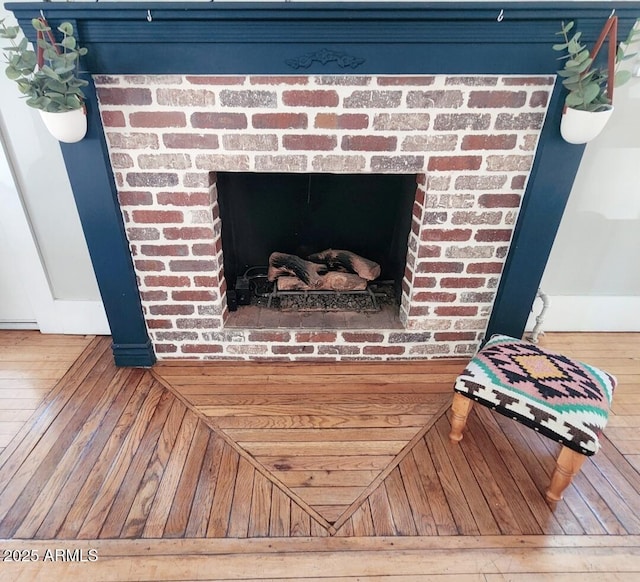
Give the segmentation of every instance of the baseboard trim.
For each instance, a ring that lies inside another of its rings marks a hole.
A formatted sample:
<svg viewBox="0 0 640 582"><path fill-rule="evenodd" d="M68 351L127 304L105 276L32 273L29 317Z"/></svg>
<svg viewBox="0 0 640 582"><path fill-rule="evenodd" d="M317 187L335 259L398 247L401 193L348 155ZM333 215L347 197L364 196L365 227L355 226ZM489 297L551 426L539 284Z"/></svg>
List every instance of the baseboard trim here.
<svg viewBox="0 0 640 582"><path fill-rule="evenodd" d="M155 354L150 340L143 344L112 344L112 351L114 356L115 364L120 367L151 367L156 361Z"/></svg>
<svg viewBox="0 0 640 582"><path fill-rule="evenodd" d="M640 296L558 296L548 295L549 306L542 324L542 331L627 332L640 332ZM527 330L531 330L535 324L535 318L541 310L540 300L536 299L527 326Z"/></svg>

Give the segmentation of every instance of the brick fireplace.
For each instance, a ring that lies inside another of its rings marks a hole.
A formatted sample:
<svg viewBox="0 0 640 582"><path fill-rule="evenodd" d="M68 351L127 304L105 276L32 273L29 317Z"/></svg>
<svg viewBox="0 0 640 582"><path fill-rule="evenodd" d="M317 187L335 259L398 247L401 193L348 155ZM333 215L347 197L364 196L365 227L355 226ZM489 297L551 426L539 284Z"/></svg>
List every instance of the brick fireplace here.
<svg viewBox="0 0 640 582"><path fill-rule="evenodd" d="M486 334L522 335L584 148L565 143L558 132L565 93L557 80L551 85L558 64L552 48L561 21L575 20L587 43L594 43L613 7L619 19L619 36L624 38L635 21L640 2L526 2L503 5L491 2L197 3L8 3L32 42L36 41L29 21L43 13L54 28L65 19L75 23L81 44L86 47L88 135L80 143L60 145L112 333L114 360L120 366L151 366L157 357L330 359L345 358L420 358L470 354ZM232 326L227 305L215 173L403 174L415 177L416 188L401 299L393 325L355 326L271 327Z"/></svg>
<svg viewBox="0 0 640 582"><path fill-rule="evenodd" d="M305 76L144 76L96 76L101 114L149 334L158 358L381 359L465 355L475 352L485 332L555 79L548 76L401 76L335 75ZM380 325L375 317L348 315L337 325L314 318L264 327L245 318L243 327L230 327L216 172L375 174L412 174L416 184L397 325Z"/></svg>

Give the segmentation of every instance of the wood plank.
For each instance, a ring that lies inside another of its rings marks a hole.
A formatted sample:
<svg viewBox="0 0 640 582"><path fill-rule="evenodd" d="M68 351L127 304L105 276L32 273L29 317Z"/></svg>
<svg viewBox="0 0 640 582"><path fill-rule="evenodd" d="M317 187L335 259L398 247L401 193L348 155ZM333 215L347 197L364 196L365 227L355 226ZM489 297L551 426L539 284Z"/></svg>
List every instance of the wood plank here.
<svg viewBox="0 0 640 582"><path fill-rule="evenodd" d="M603 531L611 533L616 532L621 535L624 530L599 494L586 479L581 471L574 478L573 482L565 492L564 502L562 506L566 505L578 519L580 528L587 533L599 533ZM549 479L555 467L555 461L560 449L559 444L537 434L531 435L531 430L518 423L513 423L516 429L523 437L531 447L535 447L546 466ZM546 478L542 490L546 490L549 482ZM566 524L563 520L559 519L566 531ZM557 505L555 512L557 514L561 504Z"/></svg>
<svg viewBox="0 0 640 582"><path fill-rule="evenodd" d="M461 445L470 464L474 469L474 473L489 502L489 506L502 533L509 535L542 533L541 529L502 458L487 435L483 425L478 419L477 413L472 413L467 424L469 428Z"/></svg>
<svg viewBox="0 0 640 582"><path fill-rule="evenodd" d="M309 514L296 503L292 501L291 505L290 522L290 537L306 537L310 536L311 520Z"/></svg>
<svg viewBox="0 0 640 582"><path fill-rule="evenodd" d="M335 455L346 457L350 456L377 455L396 455L404 446L407 441L382 440L384 441L338 441L316 442L240 442L239 445L246 449L250 454L257 457L280 455L290 457L304 456L302 457L325 456L329 450Z"/></svg>
<svg viewBox="0 0 640 582"><path fill-rule="evenodd" d="M151 458L154 454L162 430L174 406L181 405L170 393L164 390L151 417L144 433L118 487L117 493L104 517L98 537L105 538L118 537L123 530L127 516L137 495L138 489L143 482L145 471Z"/></svg>
<svg viewBox="0 0 640 582"><path fill-rule="evenodd" d="M100 338L95 338L69 369L64 378L43 400L34 416L37 420L22 429L0 457L0 492L5 488L8 481L12 479L25 460L40 441L41 437L52 422L65 407L72 395L85 386L84 380L97 369L98 373L106 367L107 363L103 358L108 348L108 342ZM20 446L20 454L14 455L14 451ZM24 466L24 470L28 472L29 468Z"/></svg>
<svg viewBox="0 0 640 582"><path fill-rule="evenodd" d="M466 365L469 360L464 358L452 358L435 360L416 360L397 362L390 361L386 362L305 362L305 374L312 375L354 375L359 377L370 375L378 376L383 375L395 376L398 372L422 375L448 373L458 374ZM234 377L250 374L263 377L274 375L295 375L299 373L299 366L295 363L278 363L258 361L249 363L241 362L235 362L231 364L224 362L208 362L204 367L201 361L165 361L161 362L154 367L154 372L167 378L172 377L184 378L195 375L199 377L220 376Z"/></svg>
<svg viewBox="0 0 640 582"><path fill-rule="evenodd" d="M398 415L429 414L428 408L425 412L425 405L417 404L366 404L318 405L292 404L288 405L228 406L210 407L204 406L198 408L204 415L211 418L223 416L273 416L282 415L289 416L293 415L300 416L354 416L371 415L375 416L388 415Z"/></svg>
<svg viewBox="0 0 640 582"><path fill-rule="evenodd" d="M383 483L370 494L368 499L375 532L377 536L392 536L396 535L396 531L390 504L388 498L387 491Z"/></svg>
<svg viewBox="0 0 640 582"><path fill-rule="evenodd" d="M271 496L272 484L263 476L257 473L254 480L248 533L249 537L267 537L269 533L269 525L271 510Z"/></svg>
<svg viewBox="0 0 640 582"><path fill-rule="evenodd" d="M349 505L345 504L346 505L315 505L311 506L314 510L318 512L325 520L331 524L337 521L343 516L344 512L348 509Z"/></svg>
<svg viewBox="0 0 640 582"><path fill-rule="evenodd" d="M154 382L125 438L108 468L101 483L94 482L99 487L91 505L87 511L81 526L76 532L77 537L81 539L96 539L122 482L143 436L144 432L158 405L164 392L162 388Z"/></svg>
<svg viewBox="0 0 640 582"><path fill-rule="evenodd" d="M421 481L419 471L413 455L409 454L402 460L398 466L406 494L410 509L416 529L416 535L437 535L437 530L434 518L426 492Z"/></svg>
<svg viewBox="0 0 640 582"><path fill-rule="evenodd" d="M57 536L68 539L76 536L108 475L113 462L131 430L135 430L136 423L144 414L144 404L148 397L157 402L160 392L156 384L156 396L150 395L155 382L150 374L143 374L134 394L127 404L112 431L96 437L95 445L90 452L85 452L78 461L77 469L70 476L70 480L58 501L61 512L50 512L38 532L38 537L44 538ZM95 453L99 451L99 456L94 460ZM106 444L102 445L106 438Z"/></svg>
<svg viewBox="0 0 640 582"><path fill-rule="evenodd" d="M256 472L255 468L245 459L241 457L239 460L238 468L230 514L227 536L237 538L246 538L248 534L251 504L250 502L253 490L253 486Z"/></svg>
<svg viewBox="0 0 640 582"><path fill-rule="evenodd" d="M131 396L140 378L142 373L131 370L122 369L117 371L112 380L94 405L91 413L61 458L56 464L55 470L50 478L34 502L15 533L17 537L27 538L34 537L50 511L57 511L58 502L63 500L69 475L77 465L79 459L93 439L98 428L105 422L105 435L109 426L113 424L122 408L119 408L108 417L116 396L120 396L119 406L123 407ZM129 381L133 375L134 382Z"/></svg>
<svg viewBox="0 0 640 582"><path fill-rule="evenodd" d="M392 389L382 394L368 394L364 392L350 393L330 393L326 394L321 392L308 393L272 394L271 393L251 394L199 395L191 395L187 398L194 406L207 410L214 407L230 408L264 406L277 406L298 405L303 402L307 405L353 405L377 405L430 404L433 400L433 394L427 393L394 393Z"/></svg>
<svg viewBox="0 0 640 582"><path fill-rule="evenodd" d="M354 471L344 470L340 471L324 470L316 470L298 471L288 470L278 472L278 478L288 487L293 488L297 487L301 488L306 487L329 487L333 486L348 487L366 487L379 475L380 471L376 470L366 470Z"/></svg>
<svg viewBox="0 0 640 582"><path fill-rule="evenodd" d="M433 517L437 531L439 535L458 535L458 530L450 508L442 485L437 471L426 444L426 440L423 437L413 448L411 453L418 471L420 482L425 491Z"/></svg>
<svg viewBox="0 0 640 582"><path fill-rule="evenodd" d="M409 441L417 432L416 427L392 428L377 428L360 428L356 429L340 428L307 429L303 428L289 429L225 429L225 433L238 443L252 443L257 442L261 443L274 442L307 442L320 441L324 442L333 441Z"/></svg>
<svg viewBox="0 0 640 582"><path fill-rule="evenodd" d="M212 432L209 436L209 440L202 464L198 482L186 529L185 536L193 538L206 537L208 522L219 472L219 467L224 449L229 447L221 437Z"/></svg>
<svg viewBox="0 0 640 582"><path fill-rule="evenodd" d="M80 451L76 459L76 465L68 472L68 478L56 496L55 505L49 512L36 533L36 537L43 538L54 537L61 528L66 519L73 519L73 515L79 515L82 508L89 509L87 498L92 499L90 492L97 490L97 483L101 482L100 476L94 476L104 465L114 442L120 442L120 437L131 424L151 386L151 378L141 370L132 371L124 385L118 386L112 385L112 390L117 390L111 406L106 416L100 421L99 430L95 430L89 446ZM78 493L86 486L87 497Z"/></svg>
<svg viewBox="0 0 640 582"><path fill-rule="evenodd" d="M328 487L310 487L292 488L292 491L308 504L313 506L318 505L349 505L363 492L363 487L352 487L330 486Z"/></svg>
<svg viewBox="0 0 640 582"><path fill-rule="evenodd" d="M206 453L211 431L202 421L198 420L193 438L186 457L183 470L171 505L163 533L163 537L171 538L184 536L190 514L201 470Z"/></svg>
<svg viewBox="0 0 640 582"><path fill-rule="evenodd" d="M315 456L311 458L301 457L270 456L260 457L257 460L267 469L273 472L295 470L299 471L312 470L327 470L331 471L344 470L382 470L395 458L391 455L382 456L380 455L373 455L351 456L347 458L340 456L322 455L324 456Z"/></svg>
<svg viewBox="0 0 640 582"><path fill-rule="evenodd" d="M153 502L157 495L162 478L180 428L183 422L186 410L181 402L177 401L173 404L160 433L156 444L140 483L137 487L137 491L123 525L120 533L121 537L135 538L142 537L146 522Z"/></svg>
<svg viewBox="0 0 640 582"><path fill-rule="evenodd" d="M228 523L234 491L237 474L239 459L238 453L228 445L225 445L218 470L215 493L212 502L206 536L209 537L224 537L228 528Z"/></svg>
<svg viewBox="0 0 640 582"><path fill-rule="evenodd" d="M142 537L149 538L157 538L162 537L164 532L185 465L190 447L194 438L199 420L195 414L187 410L178 434L175 440L175 445L170 451L170 456L168 460L155 496L145 521Z"/></svg>
<svg viewBox="0 0 640 582"><path fill-rule="evenodd" d="M319 537L324 538L330 535L328 530L322 525L317 521L315 519L311 518L310 536L315 537Z"/></svg>
<svg viewBox="0 0 640 582"><path fill-rule="evenodd" d="M278 487L272 486L271 509L269 532L269 537L288 537L290 534L291 508L291 499L282 491Z"/></svg>
<svg viewBox="0 0 640 582"><path fill-rule="evenodd" d="M0 410L0 421L5 422L19 422L23 426L25 422L29 421L32 416L34 416L34 411L27 409L23 409L19 410Z"/></svg>
<svg viewBox="0 0 640 582"><path fill-rule="evenodd" d="M53 386L51 385L43 388L35 388L30 386L11 388L0 388L0 400L9 399L39 399L40 401L46 396ZM54 381L51 381L50 384L54 384Z"/></svg>
<svg viewBox="0 0 640 582"><path fill-rule="evenodd" d="M375 536L375 528L373 522L373 518L371 514L371 508L368 500L365 500L353 513L350 519L353 525L353 535L357 537L368 536Z"/></svg>
<svg viewBox="0 0 640 582"><path fill-rule="evenodd" d="M36 445L25 463L24 462L11 482L11 487L6 486L0 497L0 537L11 537L34 503L40 492L43 484L47 482L79 431L85 423L96 403L89 396L102 377L107 384L116 373L116 368L112 366L106 369L103 361L101 366L97 366L92 369L76 392L73 404L64 408L45 432L46 438L41 439Z"/></svg>
<svg viewBox="0 0 640 582"><path fill-rule="evenodd" d="M475 412L488 436L489 440L496 449L499 458L510 461L505 463L507 470L511 473L514 483L521 493L541 531L548 535L562 534L563 530L527 471L521 461L518 453L511 445L509 440L502 431L495 418L495 413L490 412L488 408L479 408Z"/></svg>
<svg viewBox="0 0 640 582"><path fill-rule="evenodd" d="M359 395L396 393L397 394L424 394L449 393L456 376L452 374L451 378L444 382L430 382L425 376L421 382L394 382L392 377L380 380L376 383L366 383L358 380L357 376L353 376L353 382L349 384L330 384L322 385L321 389L315 384L309 384L304 382L291 384L272 384L267 387L260 381L261 377L257 375L255 384L237 384L232 382L225 384L179 384L179 392L189 399L196 396L209 395L213 396L230 395L259 395L270 394L282 396L292 394L336 394ZM169 378L156 374L172 385L175 385L173 377Z"/></svg>
<svg viewBox="0 0 640 582"><path fill-rule="evenodd" d="M625 538L635 545L629 546L617 538L570 537L558 543L558 537L540 536L537 542L530 537L502 537L498 538L415 538L353 538L305 539L205 540L216 545L196 545L197 540L183 540L185 544L168 546L160 541L148 540L148 546L139 546L135 540L124 542L97 541L90 547L97 547L101 559L91 564L57 564L56 573L68 580L84 579L89 566L93 579L108 580L136 579L141 580L273 580L277 579L304 580L360 579L405 582L400 576L411 576L418 580L438 581L435 575L457 576L446 581L468 580L467 576L479 573L483 576L501 573L511 576L537 574L544 576L558 572L605 580L609 574L639 574L640 564L636 550L637 538ZM35 566L49 566L38 570L30 568L34 564L4 564L3 573L9 581L26 572L29 580L46 580L52 566L39 561ZM19 541L9 543L8 547L43 549L42 543ZM74 549L68 542L58 541L56 547ZM312 576L320 572L321 578Z"/></svg>
<svg viewBox="0 0 640 582"><path fill-rule="evenodd" d="M226 431L230 429L258 429L267 428L274 429L335 428L370 428L423 427L437 411L437 407L433 406L433 412L428 411L424 414L412 415L341 415L337 416L319 415L301 415L293 414L285 416L281 415L271 416L267 415L255 416L227 417L221 416L213 417L209 419L215 426Z"/></svg>
<svg viewBox="0 0 640 582"><path fill-rule="evenodd" d="M448 454L461 489L464 495L480 534L489 535L500 533L500 528L478 481L473 471L479 471L480 467L473 462L473 455L469 455L467 450L461 446L457 446L449 442L448 437L450 429L450 424L446 417L441 417L435 425L441 445L449 448ZM467 448L471 439L468 431L465 436ZM450 507L452 503L450 499L449 503Z"/></svg>
<svg viewBox="0 0 640 582"><path fill-rule="evenodd" d="M417 531L412 512L401 476L397 466L387 477L384 482L391 510L396 531L398 535L407 536L417 535Z"/></svg>
<svg viewBox="0 0 640 582"><path fill-rule="evenodd" d="M5 410L29 410L34 411L40 405L41 401L41 397L31 398L0 398L0 407Z"/></svg>
<svg viewBox="0 0 640 582"><path fill-rule="evenodd" d="M299 371L295 374L277 373L265 376L251 374L230 376L226 375L181 375L175 376L157 375L172 385L178 387L185 385L191 386L195 385L206 386L229 385L231 378L236 386L261 384L266 387L286 385L294 385L298 387L305 385L313 385L319 387L340 385L353 386L355 380L356 384L386 385L394 386L398 383L417 384L428 382L440 385L438 391L442 391L444 384L453 383L462 367L457 373L435 373L431 374L411 373L396 373L389 377L382 376L370 370L368 374L361 374L355 377L351 374L339 374L307 375ZM619 382L639 382L640 378L630 375L619 378ZM46 377L46 370L34 377ZM21 376L11 376L17 378Z"/></svg>

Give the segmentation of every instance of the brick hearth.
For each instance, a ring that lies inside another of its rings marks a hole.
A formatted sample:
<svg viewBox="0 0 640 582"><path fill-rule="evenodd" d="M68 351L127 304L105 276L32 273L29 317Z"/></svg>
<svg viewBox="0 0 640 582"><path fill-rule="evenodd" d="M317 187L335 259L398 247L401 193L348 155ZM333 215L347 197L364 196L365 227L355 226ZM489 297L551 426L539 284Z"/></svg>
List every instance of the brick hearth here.
<svg viewBox="0 0 640 582"><path fill-rule="evenodd" d="M472 353L483 337L533 159L553 83L551 77L345 76L285 77L99 76L96 80L105 131L149 333L158 357L336 359L422 358ZM215 171L367 173L415 173L417 185L399 318L404 329L240 329L225 327L229 314L226 303Z"/></svg>

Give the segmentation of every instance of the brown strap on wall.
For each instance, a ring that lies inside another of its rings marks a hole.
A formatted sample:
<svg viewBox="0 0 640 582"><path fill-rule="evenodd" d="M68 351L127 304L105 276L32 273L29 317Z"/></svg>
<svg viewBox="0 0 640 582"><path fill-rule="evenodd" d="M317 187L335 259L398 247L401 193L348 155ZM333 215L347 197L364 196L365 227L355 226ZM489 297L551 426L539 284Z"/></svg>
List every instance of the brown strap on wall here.
<svg viewBox="0 0 640 582"><path fill-rule="evenodd" d="M49 28L46 32L49 41L54 48L54 49L59 55L59 50L56 45L56 41L45 18L40 16L38 19L46 28ZM44 50L38 43L37 48L37 63L38 69L41 69L44 64ZM44 33L41 31L37 31L37 42L44 38Z"/></svg>
<svg viewBox="0 0 640 582"><path fill-rule="evenodd" d="M613 101L615 70L617 46L617 34L618 16L612 15L608 20L602 30L599 37L590 55L594 60L608 35L608 67L607 90L607 95L610 101Z"/></svg>

